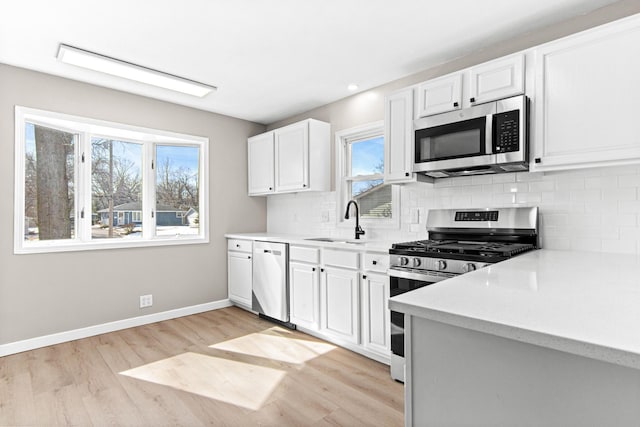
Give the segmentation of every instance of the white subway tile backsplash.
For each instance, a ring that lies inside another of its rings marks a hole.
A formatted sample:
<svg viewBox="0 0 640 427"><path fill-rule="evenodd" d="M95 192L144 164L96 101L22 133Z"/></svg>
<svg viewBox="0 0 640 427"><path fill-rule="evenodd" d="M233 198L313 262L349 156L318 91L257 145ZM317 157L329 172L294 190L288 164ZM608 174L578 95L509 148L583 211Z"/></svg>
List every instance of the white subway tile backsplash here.
<svg viewBox="0 0 640 427"><path fill-rule="evenodd" d="M498 194L493 194L493 205L499 207L509 206L514 204L515 202L515 197L516 197L514 193L502 193Z"/></svg>
<svg viewBox="0 0 640 427"><path fill-rule="evenodd" d="M529 191L534 192L549 192L554 191L555 187L555 186L554 182L548 181L536 181L534 182L530 182L529 185Z"/></svg>
<svg viewBox="0 0 640 427"><path fill-rule="evenodd" d="M521 182L528 182L539 181L543 180L544 174L541 172L517 172L516 175L516 181Z"/></svg>
<svg viewBox="0 0 640 427"><path fill-rule="evenodd" d="M637 188L633 187L634 188L607 188L602 190L602 199L605 201L629 200L637 200Z"/></svg>
<svg viewBox="0 0 640 427"><path fill-rule="evenodd" d="M634 200L620 200L622 201L618 201L618 212L623 213L629 213L640 214L640 201Z"/></svg>
<svg viewBox="0 0 640 427"><path fill-rule="evenodd" d="M505 184L504 185L504 191L507 192L517 193L528 192L529 190L529 184L527 183L507 183Z"/></svg>
<svg viewBox="0 0 640 427"><path fill-rule="evenodd" d="M396 241L418 240L426 237L425 222L428 209L519 206L540 206L540 231L542 246L548 249L601 251L627 253L640 253L640 201L637 196L640 185L640 166L626 166L545 173L515 173L439 179L434 184L414 183L401 186L401 225L399 229L377 229L365 227L368 237ZM325 235L343 235L345 230L338 227L337 192L322 192L268 196L268 231L305 234L318 233ZM419 210L419 223L412 223L410 209ZM325 220L328 211L329 221Z"/></svg>
<svg viewBox="0 0 640 427"><path fill-rule="evenodd" d="M504 173L506 174L501 174L493 175L493 182L496 183L508 183L515 182L516 173Z"/></svg>
<svg viewBox="0 0 640 427"><path fill-rule="evenodd" d="M596 177L589 177L585 178L585 188L590 189L613 188L617 187L618 181L618 176L598 176Z"/></svg>
<svg viewBox="0 0 640 427"><path fill-rule="evenodd" d="M619 177L618 181L618 185L620 188L624 188L631 187L636 188L640 187L640 175L634 174L626 174L628 175L623 175Z"/></svg>
<svg viewBox="0 0 640 427"><path fill-rule="evenodd" d="M517 204L535 205L539 205L542 201L542 197L541 193L531 193L528 192L524 193L518 193L515 195L516 199L515 200Z"/></svg>
<svg viewBox="0 0 640 427"><path fill-rule="evenodd" d="M477 176L473 176L472 179L472 184L475 185L489 184L493 183L493 179L492 175L479 175Z"/></svg>
<svg viewBox="0 0 640 427"><path fill-rule="evenodd" d="M571 201L576 202L585 202L598 201L602 199L602 192L598 188L594 190L577 190L571 191L570 196Z"/></svg>
<svg viewBox="0 0 640 427"><path fill-rule="evenodd" d="M638 241L630 239L611 240L607 239L603 239L602 244L602 251L604 252L633 254L637 253Z"/></svg>
<svg viewBox="0 0 640 427"><path fill-rule="evenodd" d="M585 189L585 179L581 177L574 177L563 175L556 182L556 190L581 190Z"/></svg>

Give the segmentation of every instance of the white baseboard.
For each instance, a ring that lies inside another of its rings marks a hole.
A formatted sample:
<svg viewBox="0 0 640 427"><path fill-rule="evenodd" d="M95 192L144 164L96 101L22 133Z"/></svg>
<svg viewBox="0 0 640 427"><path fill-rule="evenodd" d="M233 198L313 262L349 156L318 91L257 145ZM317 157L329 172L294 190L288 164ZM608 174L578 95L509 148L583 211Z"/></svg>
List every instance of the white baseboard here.
<svg viewBox="0 0 640 427"><path fill-rule="evenodd" d="M218 309L228 307L232 305L228 299L222 300L145 315L92 326L24 340L0 345L0 357L48 346L115 331L148 324Z"/></svg>

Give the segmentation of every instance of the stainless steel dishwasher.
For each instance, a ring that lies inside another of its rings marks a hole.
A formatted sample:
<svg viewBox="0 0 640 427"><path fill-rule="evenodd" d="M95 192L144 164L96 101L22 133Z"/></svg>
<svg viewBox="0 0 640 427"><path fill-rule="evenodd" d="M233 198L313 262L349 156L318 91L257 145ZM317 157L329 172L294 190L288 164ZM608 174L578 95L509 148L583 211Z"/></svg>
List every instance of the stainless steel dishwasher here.
<svg viewBox="0 0 640 427"><path fill-rule="evenodd" d="M285 324L285 326L292 327L289 323L289 293L288 270L288 244L271 242L255 241L253 247L253 276L252 299L252 309L261 316Z"/></svg>

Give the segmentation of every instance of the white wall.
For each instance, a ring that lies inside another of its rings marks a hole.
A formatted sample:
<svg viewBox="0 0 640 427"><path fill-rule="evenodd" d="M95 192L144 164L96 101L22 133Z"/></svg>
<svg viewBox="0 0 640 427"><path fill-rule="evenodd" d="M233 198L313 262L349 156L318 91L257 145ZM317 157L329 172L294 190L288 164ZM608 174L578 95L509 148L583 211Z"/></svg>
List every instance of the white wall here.
<svg viewBox="0 0 640 427"><path fill-rule="evenodd" d="M640 185L640 166L617 168L607 168L551 173L524 173L444 179L437 180L435 185L420 183L401 186L401 225L399 229L373 229L365 226L366 237L395 241L403 241L426 238L425 217L427 209L453 207L457 208L519 206L539 206L541 213L541 233L543 246L548 248L639 253L640 227L638 189ZM505 55L532 47L573 33L640 12L640 1L624 0L534 33L524 35L501 44L405 78L270 125L271 129L308 117L331 122L333 132L383 119L384 111L384 96L394 90ZM319 236L351 236L352 229L337 226L339 216L336 212L336 192L269 196L267 228L268 232L315 234ZM411 213L414 209L420 209L420 223L410 224ZM322 220L329 213L329 221Z"/></svg>
<svg viewBox="0 0 640 427"><path fill-rule="evenodd" d="M0 317L0 345L27 339L179 308L227 299L225 232L264 231L266 224L266 203L264 199L247 197L246 137L265 131L264 126L249 122L31 71L0 64L0 203ZM197 245L122 249L42 254L13 255L14 129L14 105L24 106L134 125L208 137L210 158L210 243ZM139 310L139 295L153 294L154 307Z"/></svg>

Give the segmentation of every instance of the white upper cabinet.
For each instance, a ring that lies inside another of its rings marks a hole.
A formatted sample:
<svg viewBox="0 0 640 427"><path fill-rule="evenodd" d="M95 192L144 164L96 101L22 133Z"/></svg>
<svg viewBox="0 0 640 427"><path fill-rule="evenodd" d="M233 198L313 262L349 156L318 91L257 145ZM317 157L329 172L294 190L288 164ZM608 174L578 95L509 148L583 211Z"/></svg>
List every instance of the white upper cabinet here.
<svg viewBox="0 0 640 427"><path fill-rule="evenodd" d="M276 191L293 191L305 189L309 184L309 123L305 121L281 128L274 131L275 141L275 181Z"/></svg>
<svg viewBox="0 0 640 427"><path fill-rule="evenodd" d="M303 121L256 136L248 139L248 153L249 195L260 195L306 191L328 191L330 187L330 124L312 119L308 119Z"/></svg>
<svg viewBox="0 0 640 427"><path fill-rule="evenodd" d="M275 192L274 177L274 135L272 131L267 133L255 136L248 139L248 194L253 195L267 194Z"/></svg>
<svg viewBox="0 0 640 427"><path fill-rule="evenodd" d="M523 52L487 62L476 66L421 83L417 85L416 113L414 118L419 118L468 107L475 105L525 93L525 56Z"/></svg>
<svg viewBox="0 0 640 427"><path fill-rule="evenodd" d="M470 79L470 95L469 100L470 104L478 104L517 95L524 93L525 59L524 54L517 54L472 67L469 71Z"/></svg>
<svg viewBox="0 0 640 427"><path fill-rule="evenodd" d="M462 81L463 73L459 72L424 82L417 86L417 117L423 117L462 108Z"/></svg>
<svg viewBox="0 0 640 427"><path fill-rule="evenodd" d="M640 161L640 77L640 17L634 16L541 46L536 51L536 78L534 152L531 169L541 171L596 166L601 166Z"/></svg>
<svg viewBox="0 0 640 427"><path fill-rule="evenodd" d="M384 179L385 183L392 183L412 181L413 151L413 105L414 101L413 96L413 87L388 95L385 102L384 141L385 139Z"/></svg>

